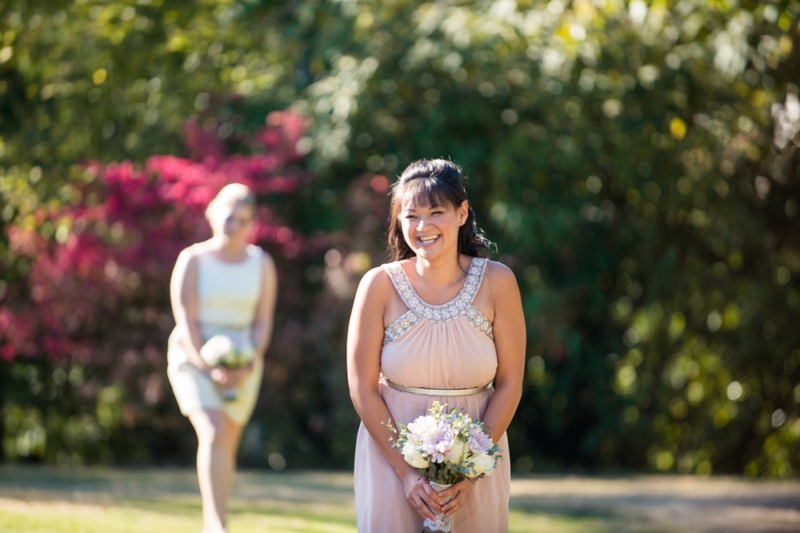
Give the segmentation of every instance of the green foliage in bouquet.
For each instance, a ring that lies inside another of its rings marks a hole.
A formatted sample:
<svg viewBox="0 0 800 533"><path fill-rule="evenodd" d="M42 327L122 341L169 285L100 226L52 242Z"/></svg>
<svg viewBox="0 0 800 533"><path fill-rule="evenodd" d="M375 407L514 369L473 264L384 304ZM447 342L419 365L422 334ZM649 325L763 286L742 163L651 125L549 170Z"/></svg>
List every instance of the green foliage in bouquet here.
<svg viewBox="0 0 800 533"><path fill-rule="evenodd" d="M232 337L228 335L218 334L211 337L204 343L200 350L200 355L204 362L211 366L219 366L230 369L240 368L248 364L253 360L255 353L252 343L242 337L249 333L245 332L241 335Z"/></svg>

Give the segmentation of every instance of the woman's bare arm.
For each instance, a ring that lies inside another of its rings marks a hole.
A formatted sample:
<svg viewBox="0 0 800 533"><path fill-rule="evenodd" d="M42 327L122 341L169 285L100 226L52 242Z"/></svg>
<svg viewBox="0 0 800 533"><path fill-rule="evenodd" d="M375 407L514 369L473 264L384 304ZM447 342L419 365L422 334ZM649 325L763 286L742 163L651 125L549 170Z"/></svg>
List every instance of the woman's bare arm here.
<svg viewBox="0 0 800 533"><path fill-rule="evenodd" d="M257 357L263 357L271 339L273 329L275 305L277 292L277 277L275 265L273 258L268 254L264 252L263 259L263 267L261 287L261 291L252 328L252 337L255 348Z"/></svg>
<svg viewBox="0 0 800 533"><path fill-rule="evenodd" d="M437 512L441 511L441 499L417 470L407 463L399 451L391 447L390 438L395 436L384 424L395 423L379 391L380 361L384 330L384 311L393 289L387 274L379 267L368 272L362 279L356 294L348 330L347 347L347 366L350 395L355 408L367 430L403 484L406 498L422 517L436 519L431 509Z"/></svg>
<svg viewBox="0 0 800 533"><path fill-rule="evenodd" d="M170 285L170 293L172 308L179 336L179 341L186 351L189 362L205 373L209 373L213 368L203 362L199 354L202 343L201 335L197 324L198 306L197 284L198 274L198 258L187 249L180 253L173 270Z"/></svg>
<svg viewBox="0 0 800 533"><path fill-rule="evenodd" d="M507 429L521 400L524 371L526 340L526 329L519 288L513 272L502 264L490 263L486 276L494 305L493 331L498 360L498 365L495 381L495 391L484 415L484 421L490 429L493 440L497 443Z"/></svg>
<svg viewBox="0 0 800 533"><path fill-rule="evenodd" d="M347 343L347 366L350 395L356 410L366 427L400 478L412 468L391 445L390 438L394 434L384 425L391 420L391 415L383 399L379 393L380 359L384 330L383 324L384 306L388 279L380 281L379 277L386 275L379 267L367 273L361 281L356 294L348 330Z"/></svg>

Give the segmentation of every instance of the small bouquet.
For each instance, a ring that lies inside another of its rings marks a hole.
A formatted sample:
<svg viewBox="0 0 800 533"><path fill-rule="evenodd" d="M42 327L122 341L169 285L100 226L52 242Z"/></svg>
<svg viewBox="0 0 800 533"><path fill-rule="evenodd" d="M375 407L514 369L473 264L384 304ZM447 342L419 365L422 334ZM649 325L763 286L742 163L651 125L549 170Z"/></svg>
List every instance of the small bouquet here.
<svg viewBox="0 0 800 533"><path fill-rule="evenodd" d="M240 336L217 334L208 339L201 348L199 353L204 362L211 366L217 366L229 369L234 369L242 367L250 363L255 356L255 350L244 334ZM236 399L237 393L233 388L222 387L222 395L225 400L231 401Z"/></svg>
<svg viewBox="0 0 800 533"><path fill-rule="evenodd" d="M449 411L435 400L427 414L417 418L408 425L398 424L399 430L388 424L397 437L393 439L393 447L397 448L408 464L420 470L429 480L433 488L439 492L466 478L473 482L478 479L491 474L501 458L501 449L494 443L485 430L485 425L480 421L475 421L468 415L455 409ZM438 513L436 522L425 519L423 533L439 531L448 532L452 529L451 518Z"/></svg>

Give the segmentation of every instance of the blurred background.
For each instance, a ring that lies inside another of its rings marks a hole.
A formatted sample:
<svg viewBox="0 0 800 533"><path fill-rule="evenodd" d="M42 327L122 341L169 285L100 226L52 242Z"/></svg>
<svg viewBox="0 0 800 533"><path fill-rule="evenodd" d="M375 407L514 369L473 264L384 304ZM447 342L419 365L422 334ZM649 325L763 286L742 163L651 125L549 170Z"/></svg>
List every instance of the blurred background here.
<svg viewBox="0 0 800 533"><path fill-rule="evenodd" d="M262 396L239 453L242 465L270 468L351 468L358 419L348 398L344 352L345 329L355 288L363 272L388 260L385 243L389 186L406 164L421 157L448 157L464 167L479 223L498 247L494 258L513 268L520 285L529 330L524 396L509 433L513 471L732 473L760 477L795 477L800 469L800 248L798 216L800 197L800 1L524 0L411 2L404 0L267 1L199 0L63 1L5 0L0 7L0 463L192 465L196 443L188 421L181 416L166 378L166 339L173 325L167 287L178 250L210 235L201 211L220 186L235 180L252 186L260 196L256 241L275 256L281 277L275 338L269 350Z"/></svg>

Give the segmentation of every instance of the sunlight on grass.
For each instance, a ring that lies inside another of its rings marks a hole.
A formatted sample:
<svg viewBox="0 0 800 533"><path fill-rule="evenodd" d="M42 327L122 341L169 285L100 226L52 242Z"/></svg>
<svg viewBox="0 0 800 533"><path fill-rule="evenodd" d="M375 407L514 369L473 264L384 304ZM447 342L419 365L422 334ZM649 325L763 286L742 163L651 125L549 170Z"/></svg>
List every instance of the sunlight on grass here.
<svg viewBox="0 0 800 533"><path fill-rule="evenodd" d="M56 533L120 533L150 531L168 531L172 533L195 533L200 531L202 526L198 506L191 517L182 512L176 513L155 512L135 507L112 507L54 502L40 502L26 504L0 499L0 531ZM304 516L300 513L280 515L251 512L242 512L231 514L230 529L238 533L261 533L265 531L290 531L324 533L351 533L356 531L355 526L339 524L339 520L324 516Z"/></svg>
<svg viewBox="0 0 800 533"><path fill-rule="evenodd" d="M0 531L56 533L120 533L150 531L168 531L172 533L197 533L202 527L199 502L187 505L184 501L173 507L169 498L164 500L162 495L159 502L147 501L123 501L116 505L87 504L59 501L37 501L29 502L0 498ZM332 508L328 513L316 511L313 505L294 504L290 506L254 505L244 506L235 501L230 514L230 530L239 533L261 533L265 531L290 531L322 533L354 533L356 529L351 509L338 510Z"/></svg>
<svg viewBox="0 0 800 533"><path fill-rule="evenodd" d="M106 506L54 501L25 502L0 498L0 531L27 533L129 533L147 531L168 531L172 533L198 533L202 528L199 505L193 506L179 505L172 511L152 511L152 502L128 502L123 506ZM269 511L236 505L231 514L230 531L237 533L262 533L266 531L291 531L315 533L355 533L356 529L351 508L326 513L307 512L306 506L298 505L293 509L273 510ZM593 520L569 518L551 517L542 514L511 512L510 533L538 533L545 531L552 533L610 533L608 529L593 526ZM161 502L156 507L169 507L168 502Z"/></svg>
<svg viewBox="0 0 800 533"><path fill-rule="evenodd" d="M0 499L0 531L9 531L29 533L102 533L108 532L121 533L145 531L170 531L170 533L195 533L201 530L201 520L175 514L160 513L134 508L109 507L62 502L37 502L23 503L16 500Z"/></svg>
<svg viewBox="0 0 800 533"><path fill-rule="evenodd" d="M133 471L98 469L66 470L56 468L0 466L0 531L19 533L161 533L198 533L202 530L200 500L194 473L188 470L139 470ZM238 476L229 511L230 533L261 533L268 531L323 533L356 533L351 474L347 473L325 472L243 472ZM521 500L517 508L513 502L510 518L510 533L610 533L606 518L588 515L572 516L568 513L551 513L539 508L532 508Z"/></svg>

